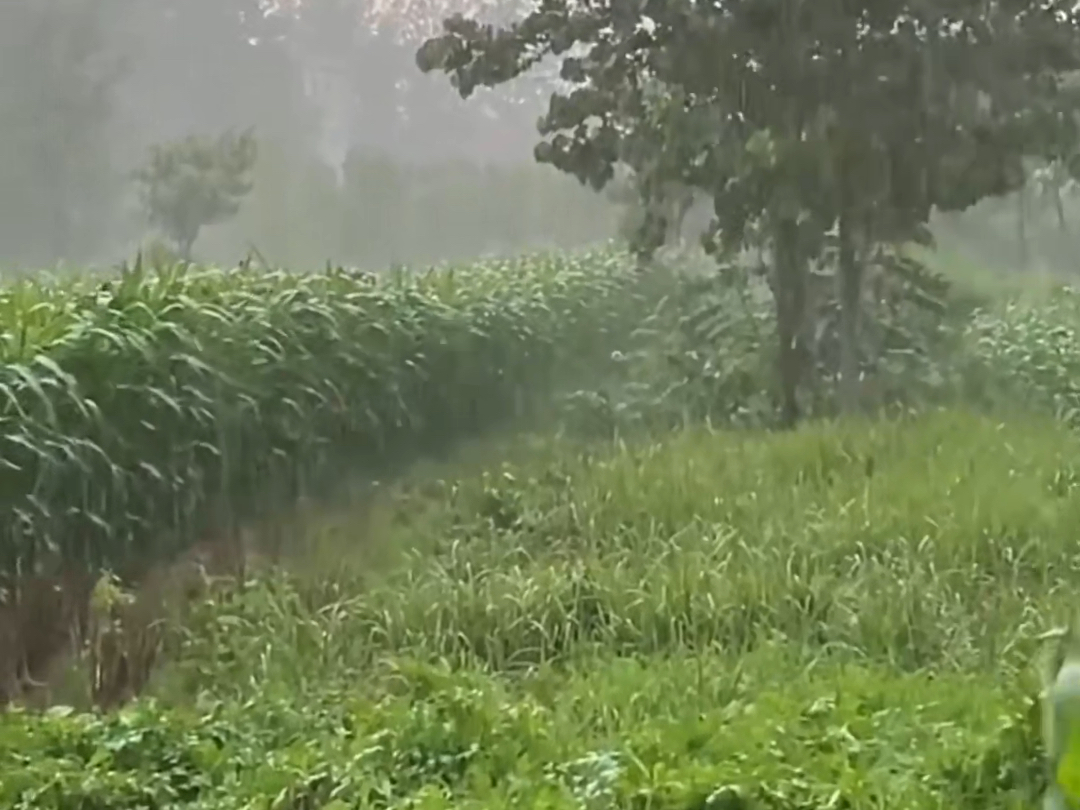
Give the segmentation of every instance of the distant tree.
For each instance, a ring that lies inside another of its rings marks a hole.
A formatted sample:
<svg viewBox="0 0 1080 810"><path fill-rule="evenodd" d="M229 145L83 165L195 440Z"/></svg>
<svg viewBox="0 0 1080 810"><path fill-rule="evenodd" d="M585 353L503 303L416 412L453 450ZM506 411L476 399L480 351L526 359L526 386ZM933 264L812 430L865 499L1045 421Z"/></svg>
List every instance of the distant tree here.
<svg viewBox="0 0 1080 810"><path fill-rule="evenodd" d="M253 134L250 130L238 135L228 133L216 138L192 136L177 142L151 147L147 162L136 174L148 220L170 239L183 259L190 260L192 248L202 227L228 220L239 211L241 201L253 188L251 177L257 156L257 145Z"/></svg>

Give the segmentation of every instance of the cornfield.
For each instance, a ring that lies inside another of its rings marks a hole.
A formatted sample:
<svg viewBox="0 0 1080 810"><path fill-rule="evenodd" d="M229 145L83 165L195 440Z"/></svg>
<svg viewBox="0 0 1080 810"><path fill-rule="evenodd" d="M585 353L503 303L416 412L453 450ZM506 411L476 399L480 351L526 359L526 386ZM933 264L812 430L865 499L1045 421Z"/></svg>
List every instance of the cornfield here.
<svg viewBox="0 0 1080 810"><path fill-rule="evenodd" d="M134 268L105 283L82 279L69 284L23 283L0 289L0 504L8 534L0 550L0 574L15 578L75 567L132 571L180 552L222 522L258 517L272 504L317 491L343 470L365 468L485 427L541 398L560 381L595 368L635 323L639 279L627 256L611 250L574 255L543 255L414 273L399 271L376 277L331 269L315 276L237 269Z"/></svg>

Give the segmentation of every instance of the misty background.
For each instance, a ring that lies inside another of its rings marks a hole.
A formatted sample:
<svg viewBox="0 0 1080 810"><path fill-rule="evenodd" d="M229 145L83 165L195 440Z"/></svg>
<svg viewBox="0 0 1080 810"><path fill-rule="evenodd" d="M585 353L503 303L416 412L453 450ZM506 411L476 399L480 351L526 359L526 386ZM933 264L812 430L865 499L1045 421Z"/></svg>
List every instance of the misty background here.
<svg viewBox="0 0 1080 810"><path fill-rule="evenodd" d="M443 18L458 11L498 21L514 15L515 0L203 0L1 0L0 5L0 268L11 271L70 266L110 265L131 257L153 234L131 179L152 145L253 127L259 146L252 187L235 218L202 230L193 252L200 261L234 264L254 247L270 262L299 270L320 268L328 262L370 267L585 245L616 236L623 211L615 201L532 159L536 120L545 107L553 78L543 73L463 101L442 74L422 75L415 65L415 51L424 38L438 31ZM1000 269L1035 268L1073 274L1080 240L1080 207L1070 187L1053 200L1034 187L1022 195L987 202L962 215L937 219L934 231L945 249ZM688 229L707 220L709 205L702 202Z"/></svg>

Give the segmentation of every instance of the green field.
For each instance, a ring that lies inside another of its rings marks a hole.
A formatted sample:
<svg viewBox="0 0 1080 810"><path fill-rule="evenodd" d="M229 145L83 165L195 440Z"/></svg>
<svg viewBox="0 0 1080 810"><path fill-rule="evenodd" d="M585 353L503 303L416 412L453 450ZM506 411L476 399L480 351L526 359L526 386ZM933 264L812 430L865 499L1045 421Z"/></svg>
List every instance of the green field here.
<svg viewBox="0 0 1080 810"><path fill-rule="evenodd" d="M0 806L51 810L184 809L349 810L353 808L632 808L636 810L1019 808L1037 804L1045 779L1037 717L1039 633L1069 617L1080 576L1075 539L1080 520L1080 311L1069 291L1051 291L1036 301L984 300L909 338L908 361L886 367L889 387L924 394L879 418L811 419L795 432L771 432L762 402L768 387L768 314L741 291L703 288L669 273L640 275L610 252L386 282L378 324L406 322L429 377L395 401L424 410L431 432L406 432L409 468L356 464L363 494L332 497L276 520L290 533L287 551L268 559L256 530L244 578L207 581L183 599L164 599L161 579L132 584L134 603L99 587L81 655L70 657L35 702L0 717ZM177 319L205 356L232 370L251 369L243 393L269 407L307 378L343 389L352 415L368 401L351 362L374 340L338 299L349 281L216 275L183 280L176 301L228 296L227 321ZM76 384L101 372L103 388L146 379L160 355L125 365L108 353L109 343L70 340L6 360L9 376L46 356ZM57 560L165 562L185 544L161 530L144 547L117 541L112 556L35 535ZM252 359L272 317L240 316L239 300L263 305L276 290L289 371ZM102 313L84 292L34 290L69 336ZM225 409L245 440L229 447L249 473L273 453L225 390ZM300 304L310 289L346 329L316 333ZM149 678L122 708L89 710L115 686L122 691L140 665ZM331 444L342 426L314 408L302 422ZM164 448L123 441L125 471ZM476 402L490 408L485 420L432 417ZM476 342L430 359L445 335L477 334ZM329 468L340 478L356 445L343 444ZM105 424L138 425L125 411L101 408ZM276 522L264 497L244 514ZM12 476L9 503L36 492ZM170 423L185 440L197 434L195 421ZM350 441L371 440L377 429L362 421ZM381 374L417 355L398 349ZM68 358L95 359L97 364L76 373ZM155 284L141 280L139 312ZM12 292L7 312L28 312ZM324 469L316 453L296 465ZM172 326L139 345L153 349Z"/></svg>
<svg viewBox="0 0 1080 810"><path fill-rule="evenodd" d="M0 509L9 528L0 561L0 575L52 574L73 562L134 572L195 542L214 528L264 515L277 504L323 490L342 470L373 469L489 426L535 404L557 385L592 373L639 320L643 286L627 256L610 251L573 257L550 255L378 277L339 271L303 276L245 268L224 271L133 268L115 280L88 279L62 285L26 282L0 290L0 385L4 464L0 469Z"/></svg>

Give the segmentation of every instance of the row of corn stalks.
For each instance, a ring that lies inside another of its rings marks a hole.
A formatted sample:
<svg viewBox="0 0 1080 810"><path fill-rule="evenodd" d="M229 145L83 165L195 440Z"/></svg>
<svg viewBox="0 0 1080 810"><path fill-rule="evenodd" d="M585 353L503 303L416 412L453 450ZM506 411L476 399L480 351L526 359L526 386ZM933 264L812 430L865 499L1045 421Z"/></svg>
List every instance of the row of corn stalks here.
<svg viewBox="0 0 1080 810"><path fill-rule="evenodd" d="M62 284L23 282L0 290L0 510L6 535L0 542L0 575L12 578L73 567L133 572L180 552L223 521L248 519L300 495L313 494L344 471L381 463L485 427L548 393L560 380L595 369L638 319L640 281L628 257L612 249L583 254L535 256L418 273L360 274L339 270L305 276L243 267L232 270L134 267L106 283L84 279Z"/></svg>

